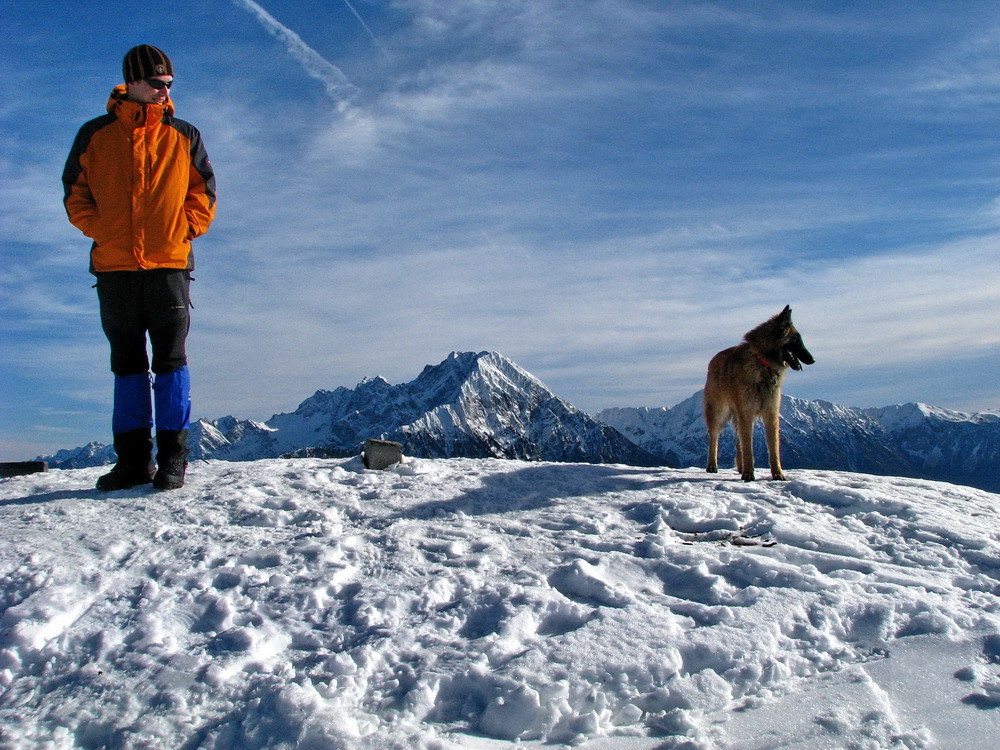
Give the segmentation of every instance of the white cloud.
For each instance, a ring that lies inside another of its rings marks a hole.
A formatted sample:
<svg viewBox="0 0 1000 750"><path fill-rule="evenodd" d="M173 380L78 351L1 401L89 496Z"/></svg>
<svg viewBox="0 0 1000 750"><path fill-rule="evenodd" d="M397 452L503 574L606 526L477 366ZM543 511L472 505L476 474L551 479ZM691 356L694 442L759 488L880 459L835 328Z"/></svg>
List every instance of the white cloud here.
<svg viewBox="0 0 1000 750"><path fill-rule="evenodd" d="M701 386L707 361L714 352L738 342L744 332L790 303L808 343L821 364L806 373L815 382L830 384L871 367L914 369L929 362L989 355L1000 341L1000 271L990 270L1000 239L993 237L886 257L814 261L764 268L750 251L671 246L667 237L635 238L559 250L529 246L511 238L495 237L474 246L372 257L341 257L322 266L293 269L254 288L212 291L202 308L203 322L193 338L203 350L201 367L267 371L274 386L258 383L242 404L256 417L291 396L296 402L318 387L350 386L366 375L382 374L396 381L413 378L424 364L437 362L453 349L495 349L511 357L583 407L674 404ZM235 395L220 372L205 378L222 389L214 401L222 411ZM631 247L663 242L660 253L633 253ZM246 346L256 339L267 346Z"/></svg>
<svg viewBox="0 0 1000 750"><path fill-rule="evenodd" d="M1000 64L997 59L1000 48L1000 26L987 26L955 45L949 47L931 64L924 66L918 73L922 81L921 87L931 91L944 92L952 92L978 90L987 90L995 92L1000 83Z"/></svg>
<svg viewBox="0 0 1000 750"><path fill-rule="evenodd" d="M349 103L359 92L340 69L328 61L303 41L298 34L279 22L257 3L252 0L233 0L233 2L251 12L266 30L283 44L288 52L303 68L306 73L322 83L328 95L342 107L346 108Z"/></svg>

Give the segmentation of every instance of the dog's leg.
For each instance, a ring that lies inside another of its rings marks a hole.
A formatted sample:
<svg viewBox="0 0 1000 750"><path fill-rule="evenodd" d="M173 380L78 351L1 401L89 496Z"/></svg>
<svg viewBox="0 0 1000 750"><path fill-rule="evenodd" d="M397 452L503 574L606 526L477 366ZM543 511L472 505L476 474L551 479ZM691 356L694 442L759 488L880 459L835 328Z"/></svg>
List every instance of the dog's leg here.
<svg viewBox="0 0 1000 750"><path fill-rule="evenodd" d="M708 473L718 473L718 442L719 434L715 430L710 428L709 431L709 440L708 459L706 469Z"/></svg>
<svg viewBox="0 0 1000 750"><path fill-rule="evenodd" d="M744 481L755 481L753 447L753 432L754 416L737 410L735 421L737 440L737 468Z"/></svg>
<svg viewBox="0 0 1000 750"><path fill-rule="evenodd" d="M772 479L777 480L786 480L780 461L780 416L777 408L768 408L763 415L765 433Z"/></svg>
<svg viewBox="0 0 1000 750"><path fill-rule="evenodd" d="M728 410L706 401L705 406L705 417L709 441L707 466L705 471L712 473L718 473L718 444L720 435L728 419Z"/></svg>
<svg viewBox="0 0 1000 750"><path fill-rule="evenodd" d="M735 446L735 462L736 472L742 476L743 470L743 458L740 445L740 437L738 428L736 427L736 423L734 420Z"/></svg>

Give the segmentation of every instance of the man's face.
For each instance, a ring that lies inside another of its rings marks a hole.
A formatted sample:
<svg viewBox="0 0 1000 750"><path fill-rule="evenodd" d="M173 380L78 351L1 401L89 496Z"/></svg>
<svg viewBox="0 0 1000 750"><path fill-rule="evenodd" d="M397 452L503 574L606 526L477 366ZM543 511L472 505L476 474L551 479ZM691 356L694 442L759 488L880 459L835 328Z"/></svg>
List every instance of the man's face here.
<svg viewBox="0 0 1000 750"><path fill-rule="evenodd" d="M166 86L157 87L156 83L172 83L173 79L172 75L162 75L127 83L128 99L144 104L162 104L168 99L168 90Z"/></svg>

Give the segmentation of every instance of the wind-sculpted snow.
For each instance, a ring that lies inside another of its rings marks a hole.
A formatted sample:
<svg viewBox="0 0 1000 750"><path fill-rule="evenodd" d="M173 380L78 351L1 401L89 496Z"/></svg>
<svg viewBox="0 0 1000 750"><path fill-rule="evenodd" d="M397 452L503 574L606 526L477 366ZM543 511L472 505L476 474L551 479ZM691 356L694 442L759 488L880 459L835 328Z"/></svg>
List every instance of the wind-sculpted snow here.
<svg viewBox="0 0 1000 750"><path fill-rule="evenodd" d="M57 471L0 482L0 748L240 748L501 748L513 742L607 749L922 748L993 749L1000 734L1000 517L995 495L951 485L823 471L795 471L788 482L748 484L700 471L473 459L408 460L384 472L366 471L357 458L194 463L185 489L163 494L144 489L102 495L91 489L100 469Z"/></svg>

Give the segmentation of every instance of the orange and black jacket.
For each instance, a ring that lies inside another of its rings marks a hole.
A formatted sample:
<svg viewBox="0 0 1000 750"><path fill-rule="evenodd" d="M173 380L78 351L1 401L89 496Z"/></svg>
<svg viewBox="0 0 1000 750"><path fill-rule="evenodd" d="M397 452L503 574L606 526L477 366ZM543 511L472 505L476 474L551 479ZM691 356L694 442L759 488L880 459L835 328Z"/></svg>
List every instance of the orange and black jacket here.
<svg viewBox="0 0 1000 750"><path fill-rule="evenodd" d="M94 272L163 269L194 269L191 240L207 232L215 213L215 177L199 132L194 126L173 116L174 108L169 99L162 105L137 103L126 99L124 84L113 89L107 108L109 113L82 125L63 170L64 202L70 222L93 240L90 270Z"/></svg>

